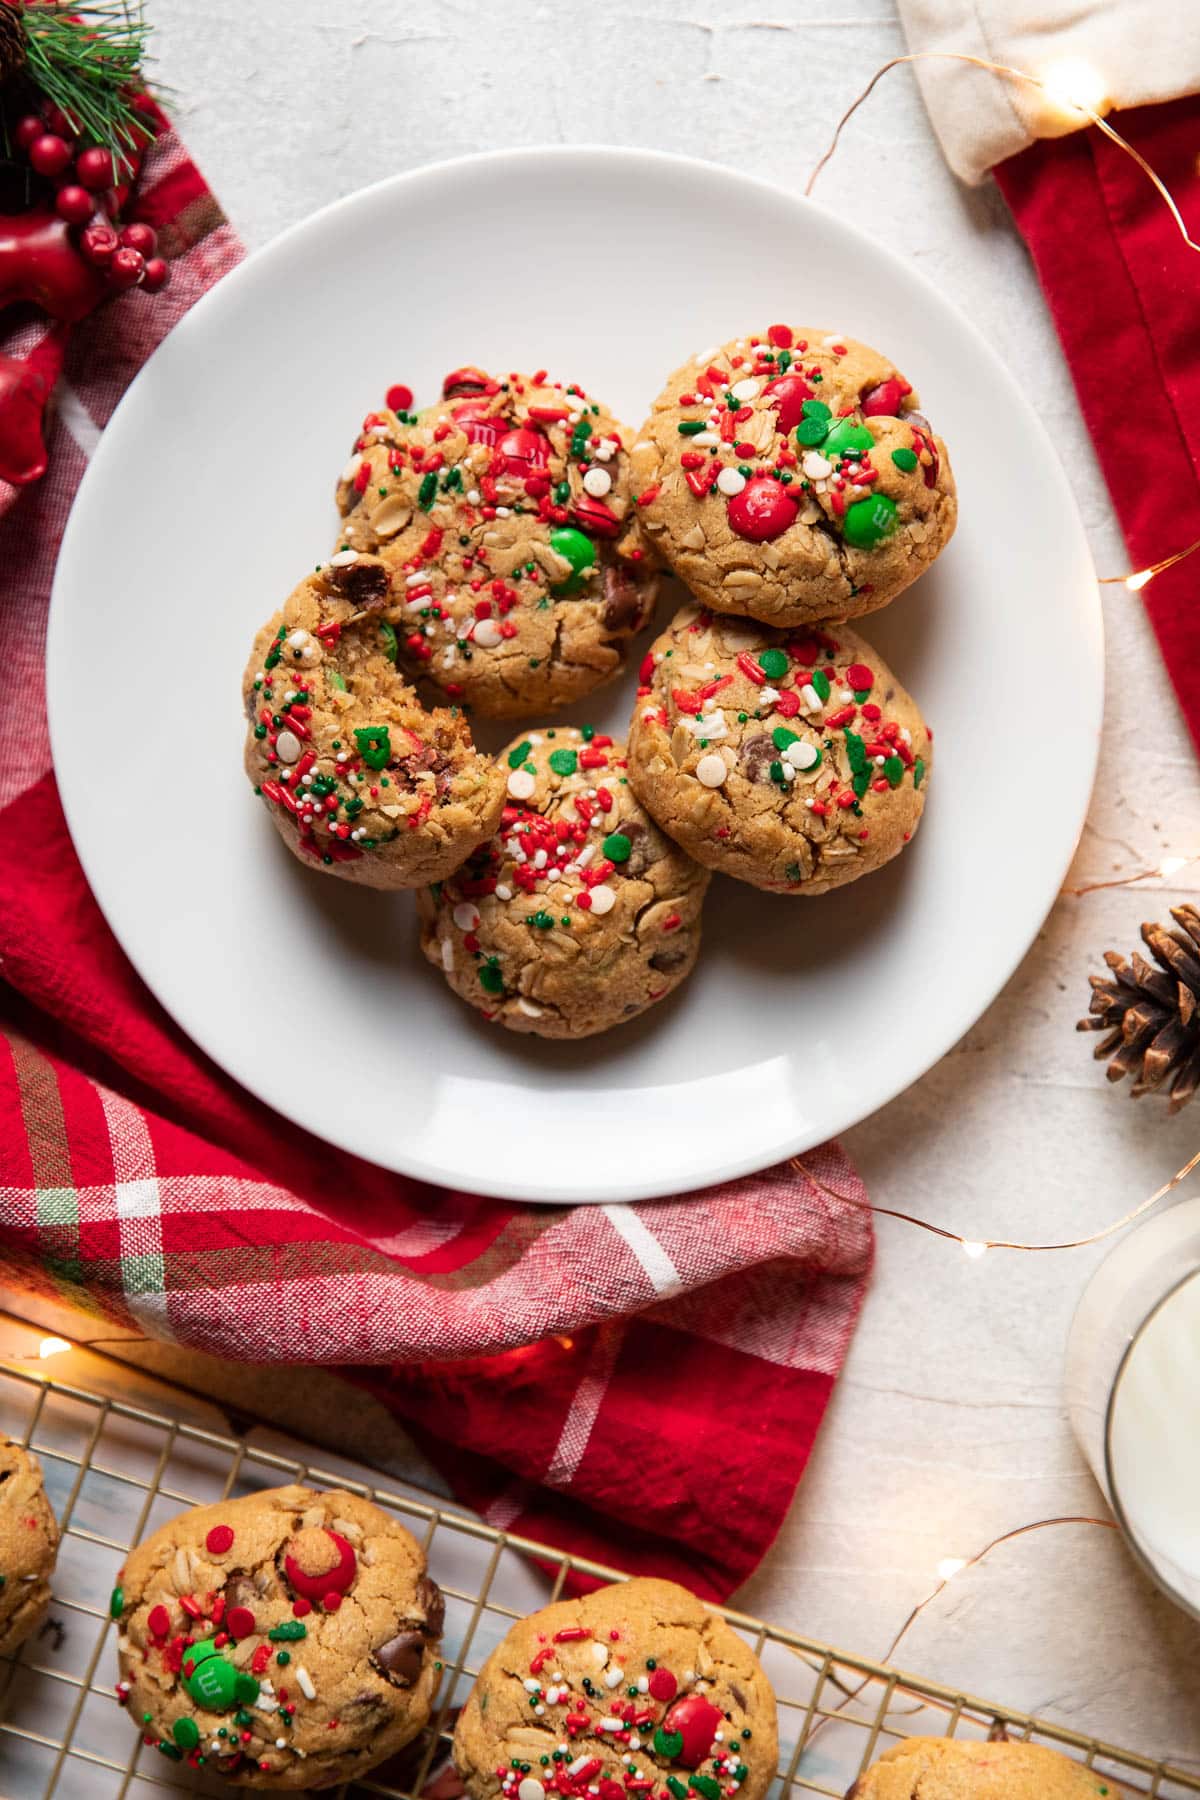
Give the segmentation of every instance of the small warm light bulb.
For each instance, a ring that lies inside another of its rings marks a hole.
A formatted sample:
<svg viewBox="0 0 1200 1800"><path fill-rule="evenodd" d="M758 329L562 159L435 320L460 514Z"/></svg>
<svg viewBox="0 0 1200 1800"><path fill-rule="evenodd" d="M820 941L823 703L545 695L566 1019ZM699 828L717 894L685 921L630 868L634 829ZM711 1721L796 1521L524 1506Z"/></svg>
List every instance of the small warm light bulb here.
<svg viewBox="0 0 1200 1800"><path fill-rule="evenodd" d="M1154 576L1155 570L1151 568L1147 568L1132 574L1126 578L1124 584L1129 591L1137 592L1144 588Z"/></svg>
<svg viewBox="0 0 1200 1800"><path fill-rule="evenodd" d="M943 1582L948 1582L964 1569L967 1565L967 1559L951 1557L940 1560L938 1567L938 1575Z"/></svg>
<svg viewBox="0 0 1200 1800"><path fill-rule="evenodd" d="M42 1339L39 1346L39 1358L44 1359L71 1350L72 1346L68 1341L60 1337L52 1336Z"/></svg>
<svg viewBox="0 0 1200 1800"><path fill-rule="evenodd" d="M1163 877L1168 877L1176 873L1187 865L1188 858L1177 856L1168 856L1163 859L1159 866L1159 874Z"/></svg>
<svg viewBox="0 0 1200 1800"><path fill-rule="evenodd" d="M1067 57L1052 62L1041 71L1038 78L1044 91L1052 102L1064 110L1096 114L1108 109L1109 100L1104 79L1093 65L1081 58Z"/></svg>
<svg viewBox="0 0 1200 1800"><path fill-rule="evenodd" d="M987 1242L963 1240L962 1245L963 1252L971 1259L978 1259L986 1254L988 1247Z"/></svg>

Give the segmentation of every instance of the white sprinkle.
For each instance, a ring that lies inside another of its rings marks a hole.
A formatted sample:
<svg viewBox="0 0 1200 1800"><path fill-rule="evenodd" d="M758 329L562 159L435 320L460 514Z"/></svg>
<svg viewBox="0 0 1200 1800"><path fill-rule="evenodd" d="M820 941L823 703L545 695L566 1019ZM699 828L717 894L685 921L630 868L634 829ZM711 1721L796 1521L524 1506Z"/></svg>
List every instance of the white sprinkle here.
<svg viewBox="0 0 1200 1800"><path fill-rule="evenodd" d="M517 1790L518 1800L544 1800L545 1790L542 1783L532 1776L527 1776L521 1780Z"/></svg>
<svg viewBox="0 0 1200 1800"><path fill-rule="evenodd" d="M801 691L801 698L806 710L811 712L822 710L823 702L814 687L810 684L805 684Z"/></svg>
<svg viewBox="0 0 1200 1800"><path fill-rule="evenodd" d="M502 635L499 624L493 619L485 618L476 623L473 633L473 642L478 646L484 648L494 648L502 642Z"/></svg>
<svg viewBox="0 0 1200 1800"><path fill-rule="evenodd" d="M582 484L585 491L593 497L601 498L610 491L612 484L612 477L605 468L593 467L588 469L583 478Z"/></svg>
<svg viewBox="0 0 1200 1800"><path fill-rule="evenodd" d="M329 567L338 568L350 566L357 562L359 553L351 549L345 549L334 554L329 561Z"/></svg>
<svg viewBox="0 0 1200 1800"><path fill-rule="evenodd" d="M741 402L747 402L755 399L761 390L761 383L757 378L748 377L740 380L729 389L731 395Z"/></svg>
<svg viewBox="0 0 1200 1800"><path fill-rule="evenodd" d="M533 860L535 868L542 869L546 867L548 860L548 852L543 848L539 848L536 853Z"/></svg>
<svg viewBox="0 0 1200 1800"><path fill-rule="evenodd" d="M275 1740L275 1747L278 1749L283 1749L286 1747L287 1739L280 1737Z"/></svg>
<svg viewBox="0 0 1200 1800"><path fill-rule="evenodd" d="M477 908L471 902L461 902L454 907L452 916L455 924L459 929L468 932L474 930L478 924L480 916ZM530 1692L536 1691L540 1685L536 1682L531 1683L527 1681L525 1685Z"/></svg>
<svg viewBox="0 0 1200 1800"><path fill-rule="evenodd" d="M275 745L276 753L282 761L288 764L295 763L301 755L302 747L299 739L291 730L283 729L278 734Z"/></svg>
<svg viewBox="0 0 1200 1800"><path fill-rule="evenodd" d="M295 1677L298 1685L307 1699L312 1700L316 1699L316 1689L306 1668L302 1665L297 1665L295 1672Z"/></svg>
<svg viewBox="0 0 1200 1800"><path fill-rule="evenodd" d="M590 889L592 902L591 911L598 916L603 916L610 912L615 904L616 897L613 889L605 884L600 884Z"/></svg>
<svg viewBox="0 0 1200 1800"><path fill-rule="evenodd" d="M638 1680L636 1685L639 1693L646 1694L649 1690L649 1679L645 1676L641 1676Z"/></svg>
<svg viewBox="0 0 1200 1800"><path fill-rule="evenodd" d="M691 446L702 447L709 447L718 444L720 440L715 432L710 430L706 430L691 436L690 440Z"/></svg>
<svg viewBox="0 0 1200 1800"><path fill-rule="evenodd" d="M804 740L798 739L788 745L783 752L782 759L785 763L798 770L806 770L814 766L819 761L819 753L815 746Z"/></svg>
<svg viewBox="0 0 1200 1800"><path fill-rule="evenodd" d="M763 687L760 691L760 703L767 705L774 705L780 697L779 691L768 685Z"/></svg>
<svg viewBox="0 0 1200 1800"><path fill-rule="evenodd" d="M707 788L714 789L721 787L725 781L728 773L724 758L717 753L713 752L702 757L697 765L695 773L701 784Z"/></svg>
<svg viewBox="0 0 1200 1800"><path fill-rule="evenodd" d="M582 848L575 859L576 868L583 869L594 859L596 848L595 844L589 843Z"/></svg>
<svg viewBox="0 0 1200 1800"><path fill-rule="evenodd" d="M496 896L501 900L506 902L512 898L513 891L509 885L498 883L495 890Z"/></svg>
<svg viewBox="0 0 1200 1800"><path fill-rule="evenodd" d="M532 796L536 787L536 777L531 769L519 768L512 771L508 777L507 790L512 799L525 800Z"/></svg>
<svg viewBox="0 0 1200 1800"><path fill-rule="evenodd" d="M614 1665L609 1667L604 1674L604 1683L607 1688L612 1689L624 1682L624 1670Z"/></svg>
<svg viewBox="0 0 1200 1800"><path fill-rule="evenodd" d="M735 496L743 491L746 485L746 479L735 466L730 465L722 468L716 480L716 486L721 493L730 497Z"/></svg>
<svg viewBox="0 0 1200 1800"><path fill-rule="evenodd" d="M711 347L697 354L694 360L697 365L710 363L719 353L719 346L711 346Z"/></svg>
<svg viewBox="0 0 1200 1800"><path fill-rule="evenodd" d="M577 1776L591 1758L587 1754L582 1754L576 1758L573 1762L568 1765L568 1774L572 1776ZM559 1748L566 1749L565 1745Z"/></svg>
<svg viewBox="0 0 1200 1800"><path fill-rule="evenodd" d="M453 941L447 937L442 939L441 952L441 957L443 968L446 973L452 973L455 965L455 955Z"/></svg>
<svg viewBox="0 0 1200 1800"><path fill-rule="evenodd" d="M829 475L832 471L833 464L817 451L809 449L802 458L802 468L805 475L811 480L821 479Z"/></svg>
<svg viewBox="0 0 1200 1800"><path fill-rule="evenodd" d="M466 498L468 503L472 505L479 505L481 497L479 491L474 488L467 491Z"/></svg>
<svg viewBox="0 0 1200 1800"><path fill-rule="evenodd" d="M609 1716L601 1719L598 1723L598 1730L609 1732L617 1732L624 1729L624 1722L617 1718Z"/></svg>
<svg viewBox="0 0 1200 1800"><path fill-rule="evenodd" d="M348 482L353 480L357 474L361 459L356 453L349 460L343 468L340 479L343 482Z"/></svg>

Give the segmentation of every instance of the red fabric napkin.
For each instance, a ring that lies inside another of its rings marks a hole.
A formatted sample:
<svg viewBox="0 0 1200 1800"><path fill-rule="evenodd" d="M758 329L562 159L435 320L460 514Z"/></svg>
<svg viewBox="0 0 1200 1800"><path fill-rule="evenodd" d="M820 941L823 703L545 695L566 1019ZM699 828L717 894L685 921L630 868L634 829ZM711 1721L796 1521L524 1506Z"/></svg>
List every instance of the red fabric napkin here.
<svg viewBox="0 0 1200 1800"><path fill-rule="evenodd" d="M125 295L76 331L46 480L17 497L10 489L0 524L0 640L6 676L0 695L0 955L0 1256L12 1279L145 1331L233 1359L338 1364L392 1406L459 1495L495 1523L628 1568L673 1576L716 1598L749 1575L776 1534L803 1471L863 1299L874 1244L864 1188L837 1145L805 1157L810 1176L787 1166L698 1194L630 1206L552 1208L502 1204L392 1176L282 1124L206 1061L173 1026L126 962L93 901L67 834L50 767L43 694L43 644L49 589L61 529L91 446L128 382L180 313L240 257L241 249L176 137L166 134L148 159L138 214L156 224L174 274L163 296Z"/></svg>
<svg viewBox="0 0 1200 1800"><path fill-rule="evenodd" d="M996 178L1033 255L1135 568L1149 565L1200 538L1200 256L1184 244L1161 196L1130 157L1095 128L1038 143L996 168ZM1200 95L1114 114L1111 123L1145 158L1173 195L1192 237L1200 241ZM1142 596L1194 741L1200 747L1200 553L1148 584Z"/></svg>

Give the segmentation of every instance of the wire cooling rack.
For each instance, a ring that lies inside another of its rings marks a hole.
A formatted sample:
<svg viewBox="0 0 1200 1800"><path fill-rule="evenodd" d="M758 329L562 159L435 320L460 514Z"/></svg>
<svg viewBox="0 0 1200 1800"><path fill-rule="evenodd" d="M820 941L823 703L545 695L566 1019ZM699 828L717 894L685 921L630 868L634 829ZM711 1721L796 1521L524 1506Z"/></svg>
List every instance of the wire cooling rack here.
<svg viewBox="0 0 1200 1800"><path fill-rule="evenodd" d="M108 1596L129 1548L181 1509L294 1481L357 1491L400 1519L422 1542L446 1598L445 1673L433 1726L403 1756L336 1791L343 1800L379 1795L394 1800L456 1800L461 1791L447 1756L454 1719L481 1664L515 1619L560 1594L572 1572L619 1580L622 1573L506 1533L430 1498L351 1480L319 1464L248 1444L17 1366L0 1364L0 1428L37 1451L63 1532L49 1620L12 1660L0 1659L0 1795L6 1800L151 1800L151 1795L230 1795L215 1776L172 1763L144 1744L113 1696L117 1651L108 1613ZM1059 1748L1135 1794L1165 1800L1200 1793L1200 1776L829 1646L733 1610L720 1609L762 1660L779 1700L781 1758L770 1800L816 1795L841 1798L858 1774L890 1745L912 1734L987 1738L1000 1732Z"/></svg>

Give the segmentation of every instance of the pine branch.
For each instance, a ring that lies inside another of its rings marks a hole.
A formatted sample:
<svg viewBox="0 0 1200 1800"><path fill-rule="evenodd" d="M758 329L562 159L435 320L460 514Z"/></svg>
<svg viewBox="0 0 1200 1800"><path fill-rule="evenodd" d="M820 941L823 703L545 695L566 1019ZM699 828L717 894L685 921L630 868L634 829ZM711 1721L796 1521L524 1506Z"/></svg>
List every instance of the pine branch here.
<svg viewBox="0 0 1200 1800"><path fill-rule="evenodd" d="M79 5L66 0L46 0L22 9L26 51L26 74L38 91L65 113L81 136L110 150L119 174L129 167L128 151L138 148L152 133L133 100L143 85L141 76L149 30L142 15L140 0L85 0Z"/></svg>

